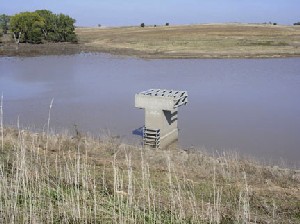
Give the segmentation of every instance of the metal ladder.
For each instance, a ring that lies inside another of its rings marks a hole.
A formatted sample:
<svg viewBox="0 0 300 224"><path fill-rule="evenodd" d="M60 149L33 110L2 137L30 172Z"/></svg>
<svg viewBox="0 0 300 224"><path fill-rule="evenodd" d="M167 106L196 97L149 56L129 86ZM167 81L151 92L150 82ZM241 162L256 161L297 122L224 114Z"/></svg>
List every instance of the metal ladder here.
<svg viewBox="0 0 300 224"><path fill-rule="evenodd" d="M144 127L143 130L143 145L145 146L147 145L153 148L158 149L160 146L160 129L151 129Z"/></svg>

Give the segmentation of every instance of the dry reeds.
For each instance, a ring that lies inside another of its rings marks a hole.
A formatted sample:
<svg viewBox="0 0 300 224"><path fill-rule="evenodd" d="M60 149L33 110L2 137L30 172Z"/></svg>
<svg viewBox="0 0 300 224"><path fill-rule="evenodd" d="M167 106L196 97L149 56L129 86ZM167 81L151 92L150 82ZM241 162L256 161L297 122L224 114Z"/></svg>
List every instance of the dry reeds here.
<svg viewBox="0 0 300 224"><path fill-rule="evenodd" d="M78 140L66 135L42 135L20 130L5 128L4 145L0 159L0 223L7 223L252 223L263 223L270 220L274 223L283 223L287 221L296 223L299 219L297 188L300 183L292 178L293 171L278 173L263 166L259 167L251 164L238 158L236 154L221 154L215 157L209 156L201 152L186 152L181 150L155 151L116 143L112 140L99 142L89 137L83 137ZM290 200L290 213L284 213L285 200ZM289 184L289 191L285 191L282 185L283 180ZM270 180L266 188L264 182L267 176Z"/></svg>
<svg viewBox="0 0 300 224"><path fill-rule="evenodd" d="M2 92L0 103L0 124L1 140L1 148L3 152L4 144L4 135L3 120L3 94Z"/></svg>

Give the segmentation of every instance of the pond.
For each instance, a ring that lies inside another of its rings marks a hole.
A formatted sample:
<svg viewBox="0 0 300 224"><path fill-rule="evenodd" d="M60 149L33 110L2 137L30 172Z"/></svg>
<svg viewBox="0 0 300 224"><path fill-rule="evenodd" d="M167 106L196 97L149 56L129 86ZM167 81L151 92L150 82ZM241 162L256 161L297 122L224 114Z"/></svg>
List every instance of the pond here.
<svg viewBox="0 0 300 224"><path fill-rule="evenodd" d="M183 90L188 91L189 103L179 109L179 143L184 147L202 147L210 151L234 150L243 154L275 160L283 160L299 164L300 156L300 58L273 59L178 59L148 60L99 54L80 54L69 56L49 56L18 58L14 57L0 57L0 93L3 92L4 100L4 123L10 125L16 125L18 117L22 126L42 130L47 123L50 101L54 99L51 111L51 128L60 131L64 129L72 131L75 125L81 132L89 132L96 136L107 132L115 136L119 135L122 140L137 143L140 139L132 135L133 130L140 127L144 124L144 111L134 107L134 94L152 88Z"/></svg>

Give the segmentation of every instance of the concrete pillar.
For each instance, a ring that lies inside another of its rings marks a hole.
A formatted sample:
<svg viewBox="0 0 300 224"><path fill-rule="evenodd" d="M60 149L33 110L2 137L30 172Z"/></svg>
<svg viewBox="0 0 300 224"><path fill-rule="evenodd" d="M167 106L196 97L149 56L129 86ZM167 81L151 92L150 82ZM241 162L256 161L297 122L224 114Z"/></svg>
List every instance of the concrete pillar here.
<svg viewBox="0 0 300 224"><path fill-rule="evenodd" d="M135 95L135 107L145 109L145 124L143 141L144 145L149 145L155 148L163 148L167 146L178 139L178 108L179 106L187 104L187 92L185 91L164 90L158 89L152 89L139 93Z"/></svg>

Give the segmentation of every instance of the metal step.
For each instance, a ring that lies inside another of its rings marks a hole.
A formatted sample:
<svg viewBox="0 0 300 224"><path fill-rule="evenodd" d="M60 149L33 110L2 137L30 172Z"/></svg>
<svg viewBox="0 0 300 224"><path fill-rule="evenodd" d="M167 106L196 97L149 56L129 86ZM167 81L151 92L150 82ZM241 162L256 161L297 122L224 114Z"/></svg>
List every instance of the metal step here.
<svg viewBox="0 0 300 224"><path fill-rule="evenodd" d="M160 129L151 129L144 127L143 132L143 145L145 146L147 145L153 147L151 148L156 148L156 149L160 147Z"/></svg>

